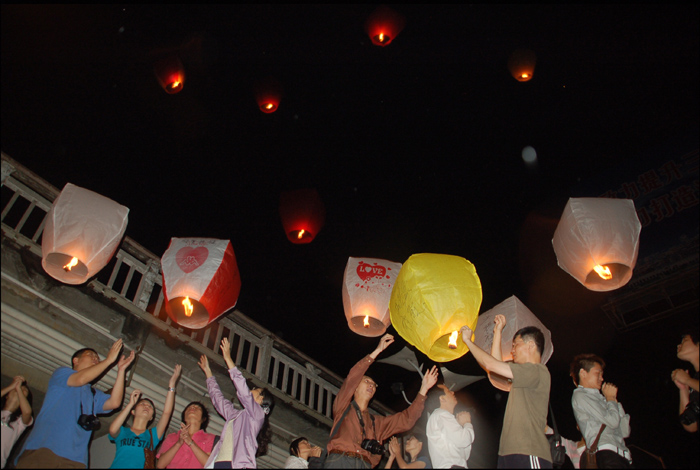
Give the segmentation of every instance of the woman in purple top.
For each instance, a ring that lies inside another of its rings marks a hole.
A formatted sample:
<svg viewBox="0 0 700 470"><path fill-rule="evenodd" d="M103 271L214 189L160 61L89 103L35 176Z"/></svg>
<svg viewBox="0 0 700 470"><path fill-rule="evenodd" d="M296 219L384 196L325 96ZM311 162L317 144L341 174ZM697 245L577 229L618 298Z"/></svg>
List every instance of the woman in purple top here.
<svg viewBox="0 0 700 470"><path fill-rule="evenodd" d="M224 359L228 367L230 377L236 389L238 400L244 409L238 411L230 400L225 399L212 373L206 356L202 355L198 364L207 377L206 381L209 395L216 410L226 421L219 441L213 449L205 467L212 468L256 468L256 456L265 455L270 437L270 431L268 417L274 405L273 397L268 390L258 387L249 387L244 377L231 358L228 339L223 338L220 345Z"/></svg>

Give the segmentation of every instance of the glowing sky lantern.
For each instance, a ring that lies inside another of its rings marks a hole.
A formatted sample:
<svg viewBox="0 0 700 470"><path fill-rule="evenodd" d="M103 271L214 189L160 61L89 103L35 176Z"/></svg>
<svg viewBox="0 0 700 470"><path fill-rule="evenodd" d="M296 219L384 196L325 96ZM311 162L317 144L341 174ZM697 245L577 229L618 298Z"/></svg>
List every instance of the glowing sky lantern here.
<svg viewBox="0 0 700 470"><path fill-rule="evenodd" d="M185 73L183 64L178 57L173 56L161 60L156 63L154 67L154 71L160 85L167 93L172 94L178 93L183 89L185 81Z"/></svg>
<svg viewBox="0 0 700 470"><path fill-rule="evenodd" d="M379 6L369 17L365 25L366 31L374 45L385 46L391 43L401 31L405 24L405 18L397 12L385 6Z"/></svg>
<svg viewBox="0 0 700 470"><path fill-rule="evenodd" d="M641 226L632 199L596 198L570 198L567 203L555 232L552 242L559 266L586 287L594 291L610 291L623 286L631 279L638 254Z"/></svg>
<svg viewBox="0 0 700 470"><path fill-rule="evenodd" d="M533 313L515 296L511 296L491 309L481 314L475 333L474 343L481 348L490 353L493 339L494 320L497 314L504 315L506 319L506 324L502 332L501 349L503 361L512 361L511 349L514 334L523 327L534 326L538 328L543 332L545 340L544 348L541 358L541 363L546 364L553 354L553 346L551 338L551 333ZM510 387L509 381L504 377L489 373L489 379L493 385L502 390L508 391Z"/></svg>
<svg viewBox="0 0 700 470"><path fill-rule="evenodd" d="M316 189L301 189L290 191L282 192L280 196L280 204L279 208L280 216L285 233L289 241L295 244L304 244L309 243L315 238L325 222L325 208Z"/></svg>
<svg viewBox="0 0 700 470"><path fill-rule="evenodd" d="M241 286L241 281L234 252L230 241L207 238L173 238L161 261L166 312L173 321L186 328L197 329L207 326L236 305Z"/></svg>
<svg viewBox="0 0 700 470"><path fill-rule="evenodd" d="M67 183L46 216L42 239L42 266L47 273L56 279L68 284L81 284L98 273L110 261L117 249L124 235L128 221L129 209L108 198L89 190Z"/></svg>
<svg viewBox="0 0 700 470"><path fill-rule="evenodd" d="M515 79L521 82L529 81L533 77L536 61L536 56L533 51L526 49L518 49L513 52L508 61L508 67L511 74Z"/></svg>
<svg viewBox="0 0 700 470"><path fill-rule="evenodd" d="M282 96L282 84L274 78L268 77L257 84L255 91L255 97L260 111L267 114L275 112L279 107Z"/></svg>
<svg viewBox="0 0 700 470"><path fill-rule="evenodd" d="M391 321L396 331L407 341L436 362L447 362L463 356L468 350L464 342L453 334L466 324L473 330L477 323L478 313L482 298L481 284L473 264L464 258L450 255L425 253L412 255L403 265L392 291L390 303ZM456 343L451 348L449 344L451 336Z"/></svg>
<svg viewBox="0 0 700 470"><path fill-rule="evenodd" d="M357 258L349 257L344 274L342 290L343 305L348 324L351 330L360 335L374 337L382 335L391 323L389 311L389 302L392 288L401 268L401 264L381 259L367 258Z"/></svg>

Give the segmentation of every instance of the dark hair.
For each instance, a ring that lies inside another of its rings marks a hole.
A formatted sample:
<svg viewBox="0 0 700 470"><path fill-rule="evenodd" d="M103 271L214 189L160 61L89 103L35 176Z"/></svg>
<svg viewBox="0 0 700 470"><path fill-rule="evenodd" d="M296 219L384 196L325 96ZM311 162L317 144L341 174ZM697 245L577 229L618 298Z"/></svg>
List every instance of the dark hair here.
<svg viewBox="0 0 700 470"><path fill-rule="evenodd" d="M265 417L264 422L259 431L257 437L258 448L256 453L256 457L267 455L268 445L272 437L272 430L269 423L269 417L274 407L275 403L274 398L270 392L270 391L265 388L256 386L249 378L246 383L250 391L259 390L262 397L262 401L260 405L265 413Z"/></svg>
<svg viewBox="0 0 700 470"><path fill-rule="evenodd" d="M151 419L147 422L146 428L148 429L154 421L156 417L157 411L154 403L151 399L143 397L141 397L136 403L132 409L132 412L140 402L145 401L149 402L151 405L153 409L153 415ZM132 417L134 416L133 414Z"/></svg>
<svg viewBox="0 0 700 470"><path fill-rule="evenodd" d="M90 348L82 348L74 353L72 357L70 362L71 368L74 368L74 361L76 358L80 358L85 352L90 351L96 353L94 354L98 354L94 349Z"/></svg>
<svg viewBox="0 0 700 470"><path fill-rule="evenodd" d="M427 437L426 435L420 432L414 432L406 435L404 439L404 443L408 441L411 437L415 437L418 441L422 443L422 447L420 452L416 455L416 461L420 457L425 457L429 462L430 460L429 449ZM405 444L403 450L404 454L409 454L405 450ZM410 455L409 458L404 460L410 461Z"/></svg>
<svg viewBox="0 0 700 470"><path fill-rule="evenodd" d="M181 416L181 420L184 424L185 420L185 413L188 408L193 405L199 406L202 410L202 422L199 428L203 431L205 431L209 421L209 415L208 411L205 406L201 402L197 401L193 401L188 404L183 410Z"/></svg>
<svg viewBox="0 0 700 470"><path fill-rule="evenodd" d="M545 340L544 335L540 329L534 326L528 326L521 329L517 331L513 337L513 341L514 339L519 336L525 341L534 341L540 356L543 354Z"/></svg>
<svg viewBox="0 0 700 470"><path fill-rule="evenodd" d="M433 389L429 391L425 402L424 409L428 414L430 414L441 406L440 401L440 397L446 394L445 390L439 385L446 385L443 383L440 384L436 384Z"/></svg>
<svg viewBox="0 0 700 470"><path fill-rule="evenodd" d="M601 365L601 368L605 369L605 363L603 359L596 355L592 354L579 354L573 358L573 360L570 366L570 374L575 384L578 386L580 382L580 370L583 369L587 372L590 372L591 368L597 363Z"/></svg>
<svg viewBox="0 0 700 470"><path fill-rule="evenodd" d="M290 456L291 455L299 457L299 445L302 441L306 440L308 442L307 438L302 436L297 438L293 441L291 443L289 447Z"/></svg>
<svg viewBox="0 0 700 470"><path fill-rule="evenodd" d="M687 330L689 331L684 331L682 335L681 336L681 341L685 336L689 336L691 340L694 344L698 345L698 335L697 331Z"/></svg>

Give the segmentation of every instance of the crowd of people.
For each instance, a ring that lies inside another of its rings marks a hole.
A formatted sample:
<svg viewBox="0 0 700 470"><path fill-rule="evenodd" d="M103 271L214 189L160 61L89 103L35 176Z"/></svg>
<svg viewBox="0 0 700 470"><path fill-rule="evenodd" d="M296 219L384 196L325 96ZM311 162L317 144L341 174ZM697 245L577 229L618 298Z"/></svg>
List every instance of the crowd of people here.
<svg viewBox="0 0 700 470"><path fill-rule="evenodd" d="M204 354L197 363L203 372L212 406L226 420L220 436L205 432L210 418L205 404L191 401L182 412L179 430L165 436L174 410L176 387L182 368L176 364L169 381L164 408L159 418L154 402L135 388L124 405L126 371L134 360L135 352L122 356L122 339L114 343L103 361L93 349L87 348L74 352L70 367L60 367L52 374L41 410L34 421L29 388L24 377L18 375L2 392L2 469L14 445L28 427L30 432L12 464L16 468L88 468L88 445L93 431L99 427L98 415L122 408L109 425L109 439L117 448L111 468L256 468L256 458L266 453L271 436L269 418L275 404L271 392L246 380L232 359L229 341L225 337L219 345L241 408L237 409L223 394ZM395 339L386 333L374 351L361 359L348 373L333 403L333 424L325 450L302 436L291 442L285 468L375 468L386 457L385 468L467 468L475 433L469 411L455 412L458 401L453 391L440 382L436 365L424 372L419 393L407 409L387 417L370 413L369 406L378 384L366 373L375 360ZM545 336L537 327L524 327L512 338L512 362L502 360L501 335L507 319L497 314L494 323L492 350L486 352L472 341L473 331L465 325L460 331L462 339L482 369L507 379L510 385L498 450L498 468L554 468L547 419L551 380L548 368L541 361ZM575 386L571 401L573 413L582 436L578 442L562 439L565 450L575 468L584 468L593 455L598 468L633 468L632 456L624 441L630 434L630 417L617 398L617 386L603 381L605 361L595 354L580 354L572 359L570 374ZM670 376L679 391L679 421L687 432L697 432L698 404L699 343L696 333L684 335L677 349L677 358L690 363L694 369L675 369ZM118 376L109 394L96 389L92 384L116 363ZM416 423L425 410L429 415L425 429L416 429ZM404 447L396 436L403 436Z"/></svg>

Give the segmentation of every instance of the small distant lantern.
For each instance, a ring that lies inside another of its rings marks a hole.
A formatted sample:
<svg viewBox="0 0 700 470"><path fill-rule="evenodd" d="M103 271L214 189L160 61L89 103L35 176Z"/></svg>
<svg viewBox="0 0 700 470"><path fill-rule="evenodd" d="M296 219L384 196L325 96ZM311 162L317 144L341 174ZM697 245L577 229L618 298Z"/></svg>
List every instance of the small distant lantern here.
<svg viewBox="0 0 700 470"><path fill-rule="evenodd" d="M526 49L518 49L513 52L508 61L508 67L512 76L517 80L521 82L529 81L533 77L536 61L536 56L533 51Z"/></svg>
<svg viewBox="0 0 700 470"><path fill-rule="evenodd" d="M260 110L264 113L273 113L278 109L282 95L282 85L276 80L272 78L264 80L256 86L255 94L256 100Z"/></svg>
<svg viewBox="0 0 700 470"><path fill-rule="evenodd" d="M342 290L343 305L348 324L351 330L362 336L375 337L383 334L391 323L389 308L389 303L392 289L401 268L401 264L381 259L349 257L344 274Z"/></svg>
<svg viewBox="0 0 700 470"><path fill-rule="evenodd" d="M466 324L474 331L477 323L478 313L482 298L481 284L473 264L464 258L450 255L424 253L412 255L403 265L392 291L390 302L391 322L398 333L407 341L436 362L447 362L463 356L469 350L459 336L459 329Z"/></svg>
<svg viewBox="0 0 700 470"><path fill-rule="evenodd" d="M491 309L481 314L475 332L474 343L485 351L490 352L493 342L493 328L496 315L505 315L506 323L501 335L501 344L502 360L508 362L513 360L511 352L513 338L516 332L522 328L532 326L539 328L543 333L545 341L544 348L541 358L541 363L546 364L553 354L553 346L551 338L551 333L533 313L515 296L511 296ZM489 372L489 379L493 385L502 390L510 391L510 383L507 378Z"/></svg>
<svg viewBox="0 0 700 470"><path fill-rule="evenodd" d="M241 281L234 252L230 241L208 238L172 238L169 247L163 255L161 262L166 312L173 321L186 328L197 329L207 326L236 305L241 287Z"/></svg>
<svg viewBox="0 0 700 470"><path fill-rule="evenodd" d="M154 67L154 71L160 85L168 94L175 94L179 92L183 89L185 80L184 66L178 57L170 57L161 60L156 63Z"/></svg>
<svg viewBox="0 0 700 470"><path fill-rule="evenodd" d="M42 265L45 271L55 279L68 284L82 284L106 266L118 248L127 226L129 209L108 198L89 190L67 183L46 216L46 221L42 236Z"/></svg>
<svg viewBox="0 0 700 470"><path fill-rule="evenodd" d="M371 14L366 23L366 31L374 45L385 46L392 42L401 31L405 24L405 18L397 12L385 6L380 6Z"/></svg>
<svg viewBox="0 0 700 470"><path fill-rule="evenodd" d="M325 222L325 208L316 189L301 189L281 193L279 210L282 223L286 234L289 241L295 244L304 244L309 243L315 238Z"/></svg>
<svg viewBox="0 0 700 470"><path fill-rule="evenodd" d="M641 226L632 199L597 198L569 198L555 232L552 242L559 266L587 288L594 291L610 291L626 285L631 278L638 254Z"/></svg>

